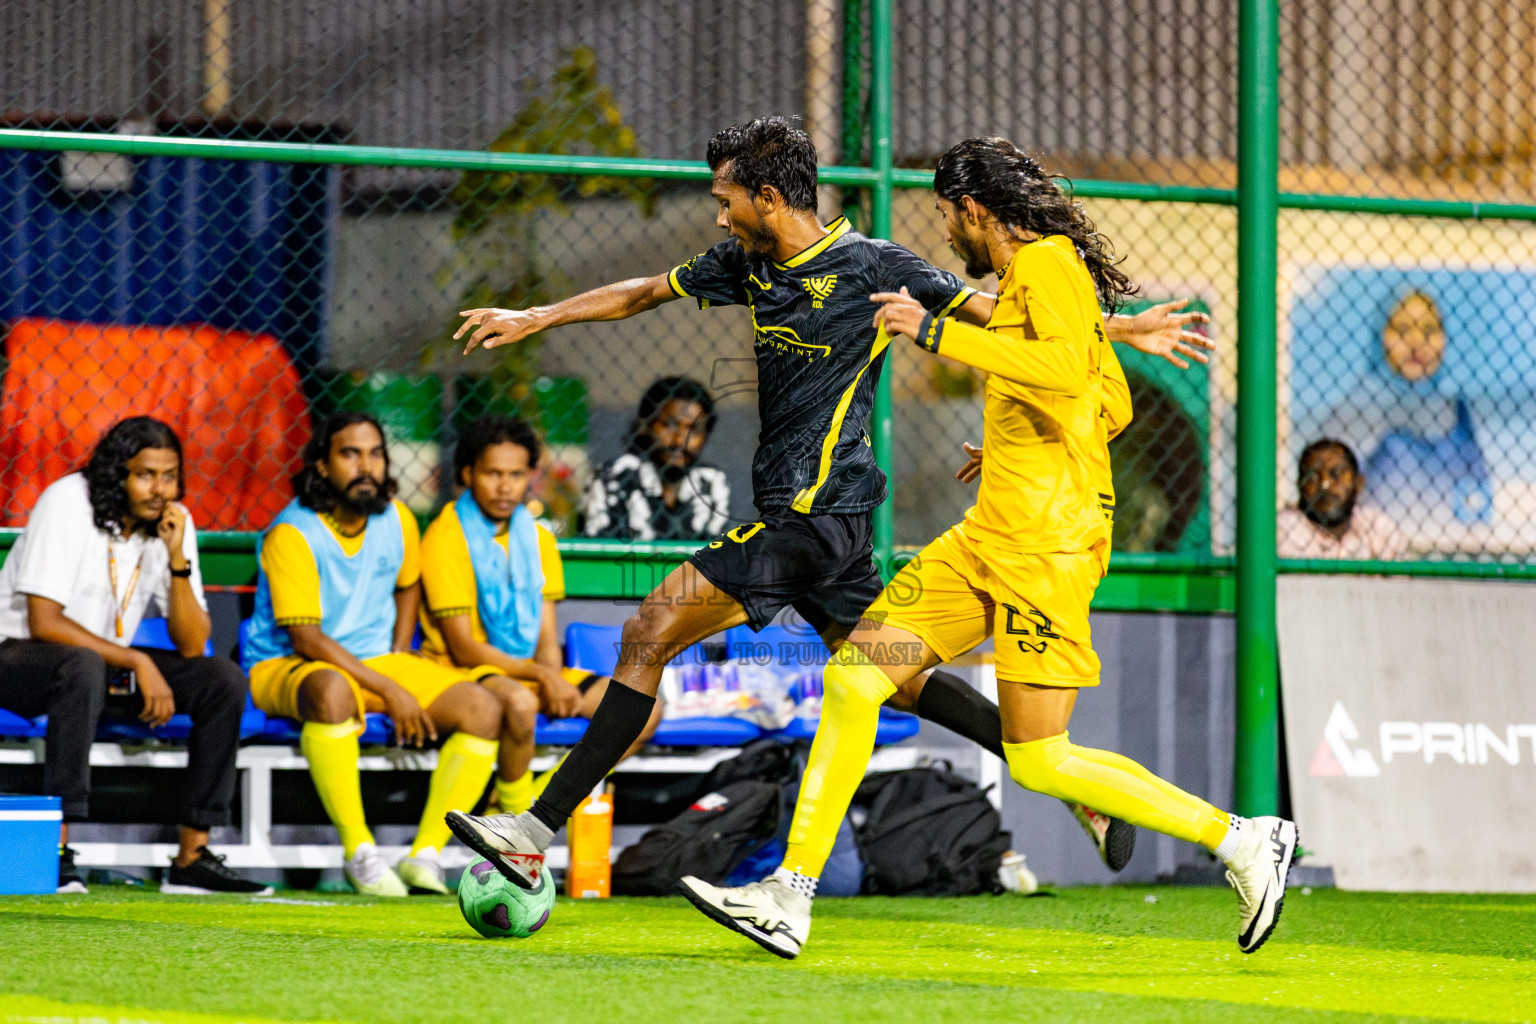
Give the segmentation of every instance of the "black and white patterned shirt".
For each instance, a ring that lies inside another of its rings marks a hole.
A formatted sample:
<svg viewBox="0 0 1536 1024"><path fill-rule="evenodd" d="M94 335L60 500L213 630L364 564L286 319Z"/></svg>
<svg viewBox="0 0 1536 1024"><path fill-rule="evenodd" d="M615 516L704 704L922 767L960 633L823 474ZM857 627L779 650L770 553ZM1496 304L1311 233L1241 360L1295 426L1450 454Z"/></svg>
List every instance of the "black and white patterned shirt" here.
<svg viewBox="0 0 1536 1024"><path fill-rule="evenodd" d="M723 531L728 518L730 494L725 472L711 466L695 464L678 484L676 505L669 508L663 500L663 482L656 466L646 455L628 451L603 467L588 488L583 506L583 536L649 541L656 540L706 539Z"/></svg>

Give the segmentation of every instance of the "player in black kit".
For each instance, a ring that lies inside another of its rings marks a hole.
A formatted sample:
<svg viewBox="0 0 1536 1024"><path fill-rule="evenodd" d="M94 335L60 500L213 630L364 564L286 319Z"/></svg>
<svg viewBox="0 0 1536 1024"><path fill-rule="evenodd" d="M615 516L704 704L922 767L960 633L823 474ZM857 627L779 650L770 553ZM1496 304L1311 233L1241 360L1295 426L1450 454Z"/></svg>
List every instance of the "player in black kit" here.
<svg viewBox="0 0 1536 1024"><path fill-rule="evenodd" d="M842 643L884 585L873 562L871 514L888 493L865 429L890 337L874 326L871 293L906 290L933 313L985 325L994 301L893 243L864 237L842 217L823 227L816 217L816 153L807 135L783 118L763 118L719 132L707 147L720 225L731 237L666 274L611 284L549 306L518 311L481 309L467 311L459 335L473 328L466 350L512 343L538 331L575 322L622 319L686 296L700 305L748 305L753 319L761 430L752 471L759 520L727 530L671 573L625 622L618 666L586 732L528 813L479 818L455 812L447 817L454 833L516 883L534 886L553 835L631 746L650 717L664 665L689 645L740 623L759 630L791 606L816 628L830 648ZM889 702L945 726L1002 756L997 708L956 676L937 670L916 680ZM1085 808L1073 808L1107 863L1117 871L1129 857L1134 830ZM1194 314L1170 314L1165 308L1122 333L1156 336L1165 350L1199 342L1180 329Z"/></svg>

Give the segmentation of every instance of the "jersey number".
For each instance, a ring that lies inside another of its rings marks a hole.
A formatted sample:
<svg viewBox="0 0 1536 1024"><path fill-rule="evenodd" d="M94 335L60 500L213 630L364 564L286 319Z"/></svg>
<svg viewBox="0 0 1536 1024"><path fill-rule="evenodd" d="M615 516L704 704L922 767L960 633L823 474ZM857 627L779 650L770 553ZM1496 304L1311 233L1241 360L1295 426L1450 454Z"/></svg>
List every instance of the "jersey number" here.
<svg viewBox="0 0 1536 1024"><path fill-rule="evenodd" d="M739 525L726 533L725 537L737 543L745 543L766 527L762 521L757 523ZM709 547L713 549L717 549L723 546L723 541L718 540L710 542Z"/></svg>

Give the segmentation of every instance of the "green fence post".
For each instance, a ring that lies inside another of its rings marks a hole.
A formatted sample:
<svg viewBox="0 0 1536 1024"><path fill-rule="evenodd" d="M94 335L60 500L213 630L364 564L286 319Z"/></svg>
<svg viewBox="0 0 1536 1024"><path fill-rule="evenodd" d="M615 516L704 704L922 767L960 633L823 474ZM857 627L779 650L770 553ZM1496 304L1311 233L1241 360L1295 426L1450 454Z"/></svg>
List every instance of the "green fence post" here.
<svg viewBox="0 0 1536 1024"><path fill-rule="evenodd" d="M1278 6L1276 0L1241 0L1239 20L1238 147L1238 311L1236 685L1236 738L1234 792L1236 810L1243 815L1274 814L1278 806L1278 672L1276 622L1276 424L1277 420L1276 319L1278 180Z"/></svg>
<svg viewBox="0 0 1536 1024"><path fill-rule="evenodd" d="M890 238L892 226L893 167L892 148L892 0L871 0L870 15L871 54L871 114L870 118L871 164L876 176L872 191L872 237ZM892 482L892 495L875 511L873 526L876 561L883 574L889 574L894 545L893 411L891 373L882 373L877 387L871 423L873 449L876 462Z"/></svg>

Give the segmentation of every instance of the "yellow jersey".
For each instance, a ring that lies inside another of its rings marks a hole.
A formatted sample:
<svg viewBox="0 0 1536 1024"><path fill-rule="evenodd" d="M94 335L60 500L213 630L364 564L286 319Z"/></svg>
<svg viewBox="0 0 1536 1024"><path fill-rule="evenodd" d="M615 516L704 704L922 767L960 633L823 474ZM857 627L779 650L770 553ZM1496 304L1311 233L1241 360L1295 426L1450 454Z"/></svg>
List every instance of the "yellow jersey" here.
<svg viewBox="0 0 1536 1024"><path fill-rule="evenodd" d="M423 634L422 655L445 664L453 663L438 622L442 619L462 615L470 615L472 635L477 642L488 643L489 639L479 616L475 574L468 545L454 505L451 501L428 527L422 540L421 575L424 593L420 621ZM544 578L543 596L546 601L559 601L566 595L563 565L554 534L538 524L539 556ZM505 530L494 537L506 549L508 534Z"/></svg>
<svg viewBox="0 0 1536 1024"><path fill-rule="evenodd" d="M967 512L961 529L970 540L999 553L1035 554L1103 549L1105 565L1114 503L1107 442L1130 422L1131 409L1124 374L1107 338L1093 282L1070 239L1056 234L1022 246L1002 273L994 312L985 330L948 318L926 318L918 342L925 349L986 371L984 456L976 504Z"/></svg>
<svg viewBox="0 0 1536 1024"><path fill-rule="evenodd" d="M260 554L261 567L268 579L275 623L280 626L319 624L322 618L321 587L317 562L308 542L298 528L288 523L281 523L271 529L263 540ZM416 519L405 505L397 500L396 505L403 536L404 558L396 580L397 590L414 586L420 575L420 534ZM322 515L321 519L349 558L355 557L363 546L367 529L352 536L342 535L330 517Z"/></svg>

